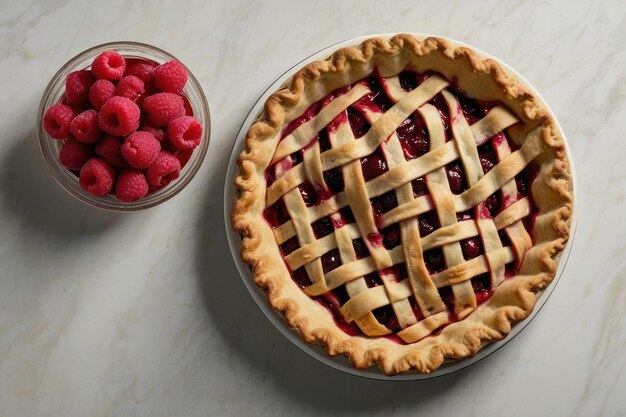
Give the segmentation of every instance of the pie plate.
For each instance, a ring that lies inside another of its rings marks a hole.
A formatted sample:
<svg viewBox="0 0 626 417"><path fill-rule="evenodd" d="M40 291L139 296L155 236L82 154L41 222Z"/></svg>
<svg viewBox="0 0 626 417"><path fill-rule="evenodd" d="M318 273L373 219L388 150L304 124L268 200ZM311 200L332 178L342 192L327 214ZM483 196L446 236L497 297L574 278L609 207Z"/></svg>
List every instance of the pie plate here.
<svg viewBox="0 0 626 417"><path fill-rule="evenodd" d="M555 278L545 290L539 293L535 308L527 318L514 325L509 335L500 341L486 345L475 355L461 360L445 361L438 369L430 374L422 374L414 371L392 376L387 376L375 367L363 370L353 368L345 356L329 357L324 348L319 345L308 344L286 324L281 314L269 305L265 293L254 284L249 267L241 259L239 255L241 240L239 235L232 229L230 217L233 205L237 197L233 182L237 172L236 159L243 149L246 132L262 112L265 101L275 91L281 88L286 81L303 66L313 61L325 58L339 48L357 45L372 37L391 37L396 34L383 34L366 36L350 39L324 48L301 61L285 72L267 88L249 112L240 129L232 149L226 174L224 189L224 217L228 241L233 259L246 287L260 308L268 318L284 336L301 349L319 361L333 368L350 374L367 378L383 380L415 380L428 379L458 371L483 359L496 351L522 331L540 310L551 294L564 271L570 252L576 229L577 183L570 150L561 126L556 122L565 145L572 175L573 189L573 209L570 236L567 244L561 256ZM445 39L456 47L464 46L472 48L484 57L493 59L516 76L525 87L529 89L548 110L552 112L533 86L512 68L498 59L474 47L454 40ZM425 34L412 34L421 39L431 36Z"/></svg>

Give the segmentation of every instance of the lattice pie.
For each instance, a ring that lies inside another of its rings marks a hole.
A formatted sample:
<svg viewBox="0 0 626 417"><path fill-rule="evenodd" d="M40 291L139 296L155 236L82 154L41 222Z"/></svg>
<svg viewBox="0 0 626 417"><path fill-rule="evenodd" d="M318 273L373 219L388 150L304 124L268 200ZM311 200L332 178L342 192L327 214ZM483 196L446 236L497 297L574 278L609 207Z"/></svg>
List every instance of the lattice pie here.
<svg viewBox="0 0 626 417"><path fill-rule="evenodd" d="M256 284L266 290L270 306L284 313L285 319L307 342L325 345L330 355L346 354L355 367L365 368L377 363L387 375L407 371L432 372L446 359L460 359L476 353L486 343L506 337L513 323L530 315L538 294L555 276L558 258L568 239L572 204L571 177L563 141L554 121L544 105L500 65L466 48L454 48L443 39L400 35L388 40L375 37L354 48L339 49L328 58L305 66L267 100L263 113L248 131L236 181L240 195L232 214L233 227L242 235L242 259L251 266Z"/></svg>

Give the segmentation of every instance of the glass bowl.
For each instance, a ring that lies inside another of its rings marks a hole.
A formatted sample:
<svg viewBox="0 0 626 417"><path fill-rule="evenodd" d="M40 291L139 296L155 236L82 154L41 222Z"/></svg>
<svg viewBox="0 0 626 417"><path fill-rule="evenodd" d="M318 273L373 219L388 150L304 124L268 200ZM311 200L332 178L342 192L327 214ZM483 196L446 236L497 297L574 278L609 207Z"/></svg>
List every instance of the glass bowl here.
<svg viewBox="0 0 626 417"><path fill-rule="evenodd" d="M51 172L58 183L72 195L85 203L99 208L116 211L134 211L149 208L160 204L178 194L192 179L198 171L205 157L209 145L211 124L208 103L200 85L193 73L187 67L188 79L182 94L188 99L194 115L203 126L203 134L200 144L194 151L189 160L181 170L179 178L162 188L136 201L123 203L112 195L97 196L89 194L80 187L78 176L62 165L59 160L59 153L65 141L54 139L48 135L43 126L43 114L49 107L62 101L65 93L65 79L70 72L89 68L95 57L104 51L115 50L126 58L146 59L154 61L160 64L177 58L165 51L153 46L136 42L120 41L102 44L91 48L70 59L52 78L43 95L37 114L37 132L40 148Z"/></svg>

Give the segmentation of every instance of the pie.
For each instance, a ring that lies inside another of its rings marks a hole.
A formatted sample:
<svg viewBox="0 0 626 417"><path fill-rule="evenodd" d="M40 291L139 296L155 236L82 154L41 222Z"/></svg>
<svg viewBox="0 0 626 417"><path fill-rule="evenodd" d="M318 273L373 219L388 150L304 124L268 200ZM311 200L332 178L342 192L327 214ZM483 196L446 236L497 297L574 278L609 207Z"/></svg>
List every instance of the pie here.
<svg viewBox="0 0 626 417"><path fill-rule="evenodd" d="M355 368L368 368L376 363L387 376L408 371L430 373L444 362L470 357L487 343L505 338L514 323L530 315L540 292L552 281L569 235L572 210L572 180L564 143L555 120L541 100L498 63L466 47L456 47L440 37L422 39L404 34L388 39L374 37L357 46L337 50L327 58L306 65L267 100L262 113L247 132L235 184L239 194L232 213L233 228L242 236L241 257L251 268L254 282L266 291L269 302L307 342L324 345L329 355L345 354Z"/></svg>

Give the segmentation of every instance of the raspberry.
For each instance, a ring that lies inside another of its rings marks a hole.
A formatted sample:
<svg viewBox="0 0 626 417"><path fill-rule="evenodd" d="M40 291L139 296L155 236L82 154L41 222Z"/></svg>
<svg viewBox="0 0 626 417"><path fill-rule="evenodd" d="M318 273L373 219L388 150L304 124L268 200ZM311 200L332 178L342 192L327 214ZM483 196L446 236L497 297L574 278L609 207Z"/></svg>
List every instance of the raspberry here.
<svg viewBox="0 0 626 417"><path fill-rule="evenodd" d="M70 124L74 116L72 109L68 106L63 104L57 104L49 107L43 118L44 129L45 129L49 136L55 139L65 139L69 134Z"/></svg>
<svg viewBox="0 0 626 417"><path fill-rule="evenodd" d="M160 142L162 143L163 141L167 139L167 134L166 130L158 127L154 125L149 122L145 122L140 125L140 126L138 130L140 131L144 131L152 133L155 138Z"/></svg>
<svg viewBox="0 0 626 417"><path fill-rule="evenodd" d="M122 79L126 66L124 58L116 51L105 51L96 57L93 62L91 67L91 71L94 76L99 79L116 80Z"/></svg>
<svg viewBox="0 0 626 417"><path fill-rule="evenodd" d="M101 140L99 141L95 148L95 153L112 165L116 167L125 167L128 165L123 157L121 153L121 148L122 144L121 139L113 136L106 136Z"/></svg>
<svg viewBox="0 0 626 417"><path fill-rule="evenodd" d="M60 104L63 104L68 106L72 111L74 116L79 114L88 108L84 108L81 106L75 106L69 103L65 97L64 97Z"/></svg>
<svg viewBox="0 0 626 417"><path fill-rule="evenodd" d="M78 141L86 143L92 143L98 141L102 135L102 131L100 130L98 121L99 119L98 114L95 110L91 109L83 112L73 119L70 125L70 132Z"/></svg>
<svg viewBox="0 0 626 417"><path fill-rule="evenodd" d="M93 157L86 162L80 170L79 181L81 188L93 195L99 196L104 195L110 192L115 181L115 172L113 167L103 159L98 157Z"/></svg>
<svg viewBox="0 0 626 417"><path fill-rule="evenodd" d="M185 111L183 101L183 99L178 95L171 93L163 92L165 93L158 93L145 98L143 105L144 111L148 114L148 118L150 122L158 126L166 126L172 120L184 115Z"/></svg>
<svg viewBox="0 0 626 417"><path fill-rule="evenodd" d="M156 63L152 63L149 61L128 59L127 62L126 72L125 70L124 76L135 76L141 80L145 83L149 82L153 76L155 67L157 66Z"/></svg>
<svg viewBox="0 0 626 417"><path fill-rule="evenodd" d="M201 123L193 117L189 116L183 116L171 121L168 125L167 131L170 142L178 149L192 149L198 146L201 140L203 131Z"/></svg>
<svg viewBox="0 0 626 417"><path fill-rule="evenodd" d="M179 160L172 154L166 151L161 151L155 160L146 170L146 174L149 184L154 187L163 187L169 184L173 180L179 177L181 168Z"/></svg>
<svg viewBox="0 0 626 417"><path fill-rule="evenodd" d="M124 142L121 148L122 155L132 167L140 169L145 169L153 162L159 153L160 149L160 144L151 133L147 132L137 131L128 137Z"/></svg>
<svg viewBox="0 0 626 417"><path fill-rule="evenodd" d="M74 137L69 137L60 152L59 159L62 165L71 170L80 170L81 168L93 154L91 147L78 141Z"/></svg>
<svg viewBox="0 0 626 417"><path fill-rule="evenodd" d="M139 125L140 109L134 102L127 98L115 96L109 100L102 106L99 119L99 125L102 130L114 136L124 136L128 135L137 129Z"/></svg>
<svg viewBox="0 0 626 417"><path fill-rule="evenodd" d="M193 149L187 149L183 150L180 150L176 151L175 155L178 160L179 160L181 167L184 167L188 162L190 160L193 153Z"/></svg>
<svg viewBox="0 0 626 417"><path fill-rule="evenodd" d="M139 96L145 92L144 85L143 81L137 77L130 75L132 76L127 76L121 79L118 84L116 90L115 95L128 98L134 102Z"/></svg>
<svg viewBox="0 0 626 417"><path fill-rule="evenodd" d="M184 65L177 61L170 61L160 65L154 69L153 82L158 89L163 92L168 92L176 94L181 94L186 83L188 75Z"/></svg>
<svg viewBox="0 0 626 417"><path fill-rule="evenodd" d="M99 111L106 102L115 95L116 91L116 87L111 81L107 80L96 80L89 90L89 100L92 105L95 109Z"/></svg>
<svg viewBox="0 0 626 417"><path fill-rule="evenodd" d="M144 174L141 170L131 168L127 168L119 174L116 185L116 195L119 200L125 202L135 201L144 197L148 191L148 183Z"/></svg>
<svg viewBox="0 0 626 417"><path fill-rule="evenodd" d="M93 76L89 70L82 70L80 71L71 72L66 79L66 90L65 95L68 102L73 105L81 107L88 105L89 92L91 87L95 80Z"/></svg>

